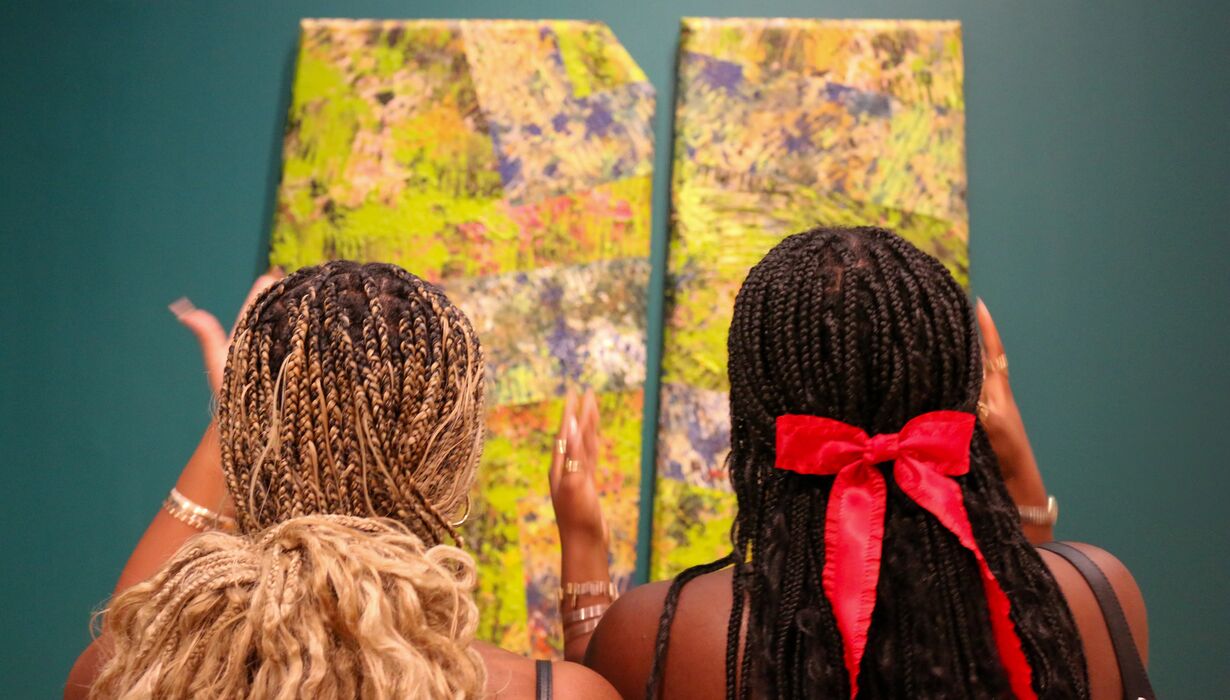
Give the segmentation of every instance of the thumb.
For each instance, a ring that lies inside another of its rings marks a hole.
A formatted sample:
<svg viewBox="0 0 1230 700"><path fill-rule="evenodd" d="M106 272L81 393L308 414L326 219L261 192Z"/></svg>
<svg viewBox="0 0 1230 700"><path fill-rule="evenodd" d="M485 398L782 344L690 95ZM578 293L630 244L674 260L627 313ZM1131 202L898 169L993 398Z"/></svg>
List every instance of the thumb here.
<svg viewBox="0 0 1230 700"><path fill-rule="evenodd" d="M196 337L200 346L209 383L215 395L220 391L228 348L227 333L215 316L207 311L195 308L188 299L182 298L169 307L181 324L188 328Z"/></svg>

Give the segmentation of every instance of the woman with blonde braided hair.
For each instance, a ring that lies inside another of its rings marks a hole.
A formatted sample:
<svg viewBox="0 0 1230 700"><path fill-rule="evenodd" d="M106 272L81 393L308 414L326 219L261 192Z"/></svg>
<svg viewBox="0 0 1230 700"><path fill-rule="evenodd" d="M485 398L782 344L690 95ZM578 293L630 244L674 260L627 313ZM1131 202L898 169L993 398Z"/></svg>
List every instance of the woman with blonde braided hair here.
<svg viewBox="0 0 1230 700"><path fill-rule="evenodd" d="M390 519L316 515L293 518L249 538L210 531L181 549L154 577L118 595L107 611L106 627L116 649L91 690L96 697L213 697L460 698L481 695L485 675L482 659L469 643L477 626L477 610L467 591L474 584L475 570L468 556L453 546L428 547L404 525ZM260 659L257 673L249 666L254 655Z"/></svg>
<svg viewBox="0 0 1230 700"><path fill-rule="evenodd" d="M308 512L391 517L410 525L430 546L458 537L449 519L463 508L481 455L484 381L481 349L468 320L437 288L395 266L340 261L302 270L283 280L259 298L237 327L219 397L218 419L223 468L241 528L250 532Z"/></svg>
<svg viewBox="0 0 1230 700"><path fill-rule="evenodd" d="M102 634L76 662L65 697L317 698L405 698L532 697L553 684L559 697L610 697L614 691L597 674L571 662L545 665L476 641L475 568L455 528L467 514L483 436L484 363L479 343L467 318L438 288L395 266L338 261L299 270L290 276L266 275L254 285L230 339L212 315L179 301L171 309L199 338L218 403L217 417L122 572L115 597L103 616Z"/></svg>

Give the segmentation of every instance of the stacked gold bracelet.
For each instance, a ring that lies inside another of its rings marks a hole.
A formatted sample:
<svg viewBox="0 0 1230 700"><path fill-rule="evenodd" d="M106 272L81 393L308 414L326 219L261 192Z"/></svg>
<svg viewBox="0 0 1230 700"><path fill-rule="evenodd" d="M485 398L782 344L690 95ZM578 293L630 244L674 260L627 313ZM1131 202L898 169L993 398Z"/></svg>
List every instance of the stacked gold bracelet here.
<svg viewBox="0 0 1230 700"><path fill-rule="evenodd" d="M233 518L223 515L196 503L179 492L176 488L172 488L163 505L169 515L193 528L201 531L218 530L229 533L237 530L237 521Z"/></svg>
<svg viewBox="0 0 1230 700"><path fill-rule="evenodd" d="M613 602L618 596L617 590L613 582L607 581L589 581L579 583L567 582L558 590L558 601L562 605L566 598L570 598L570 606L575 608L579 596L586 595L605 595Z"/></svg>
<svg viewBox="0 0 1230 700"><path fill-rule="evenodd" d="M1054 495L1048 495L1046 506L1018 506L1018 511L1022 523L1039 526L1054 526L1058 520L1059 510L1057 500Z"/></svg>
<svg viewBox="0 0 1230 700"><path fill-rule="evenodd" d="M565 642L592 632L597 626L606 611L619 595L613 581L590 581L581 583L571 582L566 583L559 589L558 598L562 609L566 600L570 608L576 608L580 595L603 595L609 598L609 602L596 604L564 612L561 609Z"/></svg>

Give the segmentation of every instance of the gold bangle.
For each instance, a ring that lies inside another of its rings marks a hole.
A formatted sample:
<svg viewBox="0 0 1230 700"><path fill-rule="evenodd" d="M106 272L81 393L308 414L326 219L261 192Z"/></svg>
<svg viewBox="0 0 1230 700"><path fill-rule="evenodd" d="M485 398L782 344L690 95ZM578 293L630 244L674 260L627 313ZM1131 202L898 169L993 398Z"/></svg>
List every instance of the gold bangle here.
<svg viewBox="0 0 1230 700"><path fill-rule="evenodd" d="M613 581L588 581L586 582L567 582L558 590L558 601L562 605L566 598L569 598L571 607L576 607L578 596L587 595L605 595L613 602L618 596L618 592Z"/></svg>
<svg viewBox="0 0 1230 700"><path fill-rule="evenodd" d="M1054 526L1057 521L1059 512L1057 500L1053 495L1048 495L1046 506L1017 506L1021 523L1038 526Z"/></svg>
<svg viewBox="0 0 1230 700"><path fill-rule="evenodd" d="M591 633L595 630L601 619L602 616L564 627L564 636L565 642L580 636Z"/></svg>
<svg viewBox="0 0 1230 700"><path fill-rule="evenodd" d="M611 605L603 603L589 606L572 611L563 615L563 622L566 624L584 621L601 617Z"/></svg>
<svg viewBox="0 0 1230 700"><path fill-rule="evenodd" d="M991 359L986 363L986 373L1008 372L1008 360L1005 354L1001 354Z"/></svg>
<svg viewBox="0 0 1230 700"><path fill-rule="evenodd" d="M237 530L237 523L235 519L221 514L196 503L179 492L176 488L172 488L162 507L174 518L195 529L202 531L214 529L229 533Z"/></svg>

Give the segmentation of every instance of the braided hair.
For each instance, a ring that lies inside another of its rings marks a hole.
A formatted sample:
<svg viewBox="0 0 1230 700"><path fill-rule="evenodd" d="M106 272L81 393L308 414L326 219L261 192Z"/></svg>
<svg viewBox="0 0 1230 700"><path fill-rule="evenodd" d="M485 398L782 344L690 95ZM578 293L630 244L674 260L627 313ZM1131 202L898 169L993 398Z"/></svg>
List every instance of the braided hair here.
<svg viewBox="0 0 1230 700"><path fill-rule="evenodd" d="M482 697L486 674L482 659L472 644L478 625L478 611L471 595L477 579L473 560L460 549L446 545L429 548L403 524L391 520L330 515L316 515L289 519L253 536L208 532L189 541L152 577L117 595L106 611L102 627L114 646L91 689L90 698L164 698L276 700L289 697L328 700Z"/></svg>
<svg viewBox="0 0 1230 700"><path fill-rule="evenodd" d="M983 368L973 313L963 290L940 263L889 231L876 228L818 228L786 238L750 271L737 297L728 339L732 441L728 467L738 509L732 530L733 552L720 560L684 571L673 583L666 598L646 697L657 698L672 621L682 586L694 577L733 564L732 601L725 660L727 697L830 698L850 695L850 681L843 663L842 641L822 585L825 513L833 479L775 469L775 418L788 413L829 417L859 427L870 434L897 432L910 418L934 410L974 411L980 394ZM940 523L900 491L887 471L889 489L877 599L859 679L859 698L1002 698L1011 692L996 649L976 561ZM1024 537L986 434L979 424L971 444L971 471L959 479L975 537L1012 605L1012 614L1040 698L1087 698L1088 688L1082 645L1066 601L1042 561ZM746 636L741 660L738 642Z"/></svg>
<svg viewBox="0 0 1230 700"><path fill-rule="evenodd" d="M405 524L430 547L450 539L461 542L448 517L459 509L474 480L483 434L484 366L479 342L467 318L440 290L395 265L338 261L301 269L264 292L239 321L230 350L218 410L223 470L242 530L250 533L300 515L321 514L390 517Z"/></svg>

